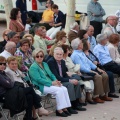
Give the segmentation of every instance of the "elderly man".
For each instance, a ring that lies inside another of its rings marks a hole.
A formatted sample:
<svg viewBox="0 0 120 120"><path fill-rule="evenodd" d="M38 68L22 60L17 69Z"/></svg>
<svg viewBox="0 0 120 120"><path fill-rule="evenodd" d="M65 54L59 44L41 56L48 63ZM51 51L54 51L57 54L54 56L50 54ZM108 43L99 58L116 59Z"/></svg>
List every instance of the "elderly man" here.
<svg viewBox="0 0 120 120"><path fill-rule="evenodd" d="M77 22L74 22L74 23L70 25L70 30L68 34L68 39L71 44L71 42L72 40L78 37L78 31L80 30L79 26Z"/></svg>
<svg viewBox="0 0 120 120"><path fill-rule="evenodd" d="M8 38L8 40L13 42L17 45L19 43L20 37L16 32L10 31L12 32L10 32L7 34Z"/></svg>
<svg viewBox="0 0 120 120"><path fill-rule="evenodd" d="M87 34L88 36L88 40L90 44L90 50L93 51L93 50L96 45L96 40L94 36L93 37L94 31L94 27L91 25L90 25L86 27Z"/></svg>
<svg viewBox="0 0 120 120"><path fill-rule="evenodd" d="M5 57L7 59L9 57L13 56L16 50L16 44L13 42L10 41L6 43L8 44L5 45L5 49L0 55L1 56Z"/></svg>
<svg viewBox="0 0 120 120"><path fill-rule="evenodd" d="M85 73L91 76L93 76L94 80L94 93L93 100L98 103L104 103L104 101L112 101L112 99L107 96L107 95L109 91L109 86L108 77L106 73L104 72L106 71L104 71L99 68L93 63L88 59L82 50L83 49L83 45L82 40L81 40L78 38L74 39L71 43L71 45L74 51L73 52L71 56L72 61L73 59L74 64L80 64L80 71Z"/></svg>
<svg viewBox="0 0 120 120"><path fill-rule="evenodd" d="M34 48L41 48L44 52L45 55L49 54L47 52L47 45L51 45L54 44L55 40L48 40L42 37L43 36L43 32L44 28L42 26L38 26L36 27L35 28L35 32L34 41L34 45L33 43Z"/></svg>
<svg viewBox="0 0 120 120"><path fill-rule="evenodd" d="M108 38L106 34L99 34L96 39L98 43L98 45L96 45L93 51L95 55L96 55L99 60L100 64L104 66L103 67L106 69L104 70L110 71L116 74L120 75L120 65L119 65L115 62L113 61L111 57L107 46L106 45L108 41Z"/></svg>
<svg viewBox="0 0 120 120"><path fill-rule="evenodd" d="M65 62L63 59L62 61L63 57L63 52L62 48L58 47L57 46L54 50L54 57L50 58L50 61L49 59L48 64L51 70L58 80L61 81L62 84L66 87L67 87L70 99L73 109L83 111L87 110L86 109L81 107L79 103L79 99L81 98L81 87L79 82L78 81L78 80L70 78L67 74L66 72L68 72L66 67Z"/></svg>
<svg viewBox="0 0 120 120"><path fill-rule="evenodd" d="M88 5L87 8L88 17L90 21L90 25L92 25L93 26L95 30L94 35L95 38L96 36L96 35L100 34L102 29L102 23L104 14L105 16L105 11L104 10L99 2L96 2L99 0L91 0Z"/></svg>
<svg viewBox="0 0 120 120"><path fill-rule="evenodd" d="M118 22L118 18L114 15L111 15L107 17L107 23L102 30L101 34L102 33L106 33L108 36L108 37L113 33L117 33L116 26Z"/></svg>

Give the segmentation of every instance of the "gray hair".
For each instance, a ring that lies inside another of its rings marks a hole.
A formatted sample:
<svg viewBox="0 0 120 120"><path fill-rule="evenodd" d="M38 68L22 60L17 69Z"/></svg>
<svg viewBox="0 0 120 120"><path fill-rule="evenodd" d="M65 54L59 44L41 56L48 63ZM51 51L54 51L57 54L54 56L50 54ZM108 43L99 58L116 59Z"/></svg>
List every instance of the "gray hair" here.
<svg viewBox="0 0 120 120"><path fill-rule="evenodd" d="M64 53L63 49L61 47L57 47L54 49L54 53L59 50L63 52L61 53Z"/></svg>
<svg viewBox="0 0 120 120"><path fill-rule="evenodd" d="M35 34L40 27L41 29L41 26L37 26L34 28L34 32Z"/></svg>
<svg viewBox="0 0 120 120"><path fill-rule="evenodd" d="M14 42L10 41L9 40L5 46L5 50L9 51L10 50L14 47L16 47L16 44Z"/></svg>
<svg viewBox="0 0 120 120"><path fill-rule="evenodd" d="M91 25L87 25L89 26L86 26L85 30L88 31L90 27L91 27L95 28Z"/></svg>
<svg viewBox="0 0 120 120"><path fill-rule="evenodd" d="M75 22L74 23L70 25L70 29L74 29L78 24L79 23Z"/></svg>
<svg viewBox="0 0 120 120"><path fill-rule="evenodd" d="M104 40L108 38L107 34L98 34L96 38L97 42L99 43Z"/></svg>
<svg viewBox="0 0 120 120"><path fill-rule="evenodd" d="M73 49L73 50L77 50L80 43L80 39L78 38L77 38L73 40L72 39L71 46Z"/></svg>
<svg viewBox="0 0 120 120"><path fill-rule="evenodd" d="M7 36L9 40L14 37L17 33L12 31L8 33Z"/></svg>
<svg viewBox="0 0 120 120"><path fill-rule="evenodd" d="M44 56L44 51L42 49L38 48L37 48L33 51L32 56L35 58L38 53L41 52L42 52Z"/></svg>

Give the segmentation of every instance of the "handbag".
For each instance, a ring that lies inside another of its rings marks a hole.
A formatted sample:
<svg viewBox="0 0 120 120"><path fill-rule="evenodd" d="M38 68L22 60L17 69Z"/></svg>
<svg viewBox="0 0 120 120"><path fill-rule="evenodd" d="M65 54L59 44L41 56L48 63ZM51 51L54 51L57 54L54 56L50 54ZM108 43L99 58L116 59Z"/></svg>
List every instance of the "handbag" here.
<svg viewBox="0 0 120 120"><path fill-rule="evenodd" d="M80 76L78 74L74 74L69 78L74 79L75 79L79 81L80 80L82 80Z"/></svg>

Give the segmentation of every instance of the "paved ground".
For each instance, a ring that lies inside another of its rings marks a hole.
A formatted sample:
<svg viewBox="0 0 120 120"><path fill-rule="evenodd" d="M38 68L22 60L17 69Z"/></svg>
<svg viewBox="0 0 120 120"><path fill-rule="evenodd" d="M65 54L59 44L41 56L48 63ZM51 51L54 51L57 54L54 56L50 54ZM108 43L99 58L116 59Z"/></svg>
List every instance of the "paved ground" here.
<svg viewBox="0 0 120 120"><path fill-rule="evenodd" d="M49 116L45 117L41 117L42 120L120 120L120 98L116 99L115 99L111 102L106 102L103 104L92 105L88 104L86 108L87 108L87 111L85 112L78 112L80 113L76 115L72 115L71 117L64 118L56 117L54 113ZM3 40L2 36L1 36L4 29L6 29L6 25L3 21L2 24L0 20L0 40ZM22 120L22 116L20 116L20 120ZM4 120L3 118L1 119L0 120Z"/></svg>

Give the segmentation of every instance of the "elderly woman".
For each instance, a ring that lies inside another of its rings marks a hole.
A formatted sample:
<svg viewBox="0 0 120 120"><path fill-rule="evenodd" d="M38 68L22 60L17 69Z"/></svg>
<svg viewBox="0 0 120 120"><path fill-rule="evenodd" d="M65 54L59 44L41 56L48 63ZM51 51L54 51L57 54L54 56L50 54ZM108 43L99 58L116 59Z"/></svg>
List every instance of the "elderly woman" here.
<svg viewBox="0 0 120 120"><path fill-rule="evenodd" d="M24 89L25 87L27 90L27 87L29 92L30 90L29 91L30 87L28 87L28 84L23 80L25 77L25 76L18 68L18 62L16 57L9 57L7 60L8 66L5 71L8 77L12 80L16 82L18 82L24 84ZM37 112L39 116L46 115L50 114L49 113L48 111L41 107L42 108L40 108L37 110L35 111L34 109L33 114L34 118L38 117L36 115ZM42 99L38 96L38 97L34 99ZM29 85L31 86L30 82Z"/></svg>
<svg viewBox="0 0 120 120"><path fill-rule="evenodd" d="M109 43L107 47L108 47L110 55L113 61L117 63L118 64L120 64L120 55L118 51L118 47L120 39L119 35L117 34L113 34L111 35L110 35L109 39Z"/></svg>
<svg viewBox="0 0 120 120"><path fill-rule="evenodd" d="M90 44L88 40L87 39L83 39L83 50L87 58L92 61L95 65L103 70L105 70L103 66L100 64L98 59L90 49ZM110 91L108 95L110 97L118 98L119 96L118 97L115 93L114 95L115 92L114 79L113 73L109 71L105 71L107 74L109 78L109 85Z"/></svg>
<svg viewBox="0 0 120 120"><path fill-rule="evenodd" d="M34 60L32 56L32 54L30 50L30 45L31 47L30 41L26 38L22 39L20 41L20 49L19 47L15 53L15 56L17 56L19 60L19 67L22 72L27 72L29 67L30 67Z"/></svg>
<svg viewBox="0 0 120 120"><path fill-rule="evenodd" d="M75 74L76 76L76 74L80 76L82 76L82 74L80 72L80 65L78 64L74 64L70 57L68 56L70 52L69 50L69 46L67 45L63 45L61 46L64 52L63 58L65 61L66 66L69 72L67 73L70 74L72 76L73 74L73 78ZM90 96L90 92L94 91L93 90L92 85L93 87L93 81L91 80L90 82L88 81L85 82L81 80L80 83L84 85L85 85L86 93L86 101L91 104L95 104L97 103L93 101ZM81 104L85 105L82 100L81 99ZM89 88L87 85L85 84L89 84Z"/></svg>
<svg viewBox="0 0 120 120"><path fill-rule="evenodd" d="M24 31L24 25L22 23L21 17L21 13L19 8L13 8L10 13L10 20L11 18L9 25L9 29L15 32L21 33L20 32Z"/></svg>
<svg viewBox="0 0 120 120"><path fill-rule="evenodd" d="M30 44L30 49L33 51L35 49L33 45L34 41L34 39L32 35L30 34L26 34L22 37L24 38L27 38L29 41L31 45Z"/></svg>
<svg viewBox="0 0 120 120"><path fill-rule="evenodd" d="M63 86L62 85L56 78L52 73L49 68L47 63L43 62L44 56L44 54L42 50L38 48L33 51L33 56L35 60L35 61L31 66L29 70L29 73L33 84L37 86L41 92L43 92L45 94L50 94L55 95L57 106L56 114L57 116L66 117L70 115L71 115L67 110L66 108L71 107L71 106L68 93L67 89Z"/></svg>
<svg viewBox="0 0 120 120"><path fill-rule="evenodd" d="M71 45L74 51L73 52L71 56L71 58L74 64L80 64L81 68L80 66L80 71L89 75L93 77L94 83L94 93L93 100L98 103L104 103L104 101L112 101L112 99L107 96L107 95L109 91L109 87L108 78L107 74L104 72L106 71L104 71L99 68L88 59L82 50L83 49L83 45L82 40L81 40L78 38L74 39L71 43Z"/></svg>
<svg viewBox="0 0 120 120"><path fill-rule="evenodd" d="M37 95L32 87L25 87L26 84L23 81L23 80L19 78L23 75L21 73L17 68L17 59L14 57L12 57L8 58L8 64L10 68L8 68L4 73L4 71L6 67L6 59L4 57L0 56L0 79L1 77L0 84L0 98L2 102L5 102L5 106L9 109L11 110L11 116L12 116L17 113L23 111L25 109L26 109L26 113L23 119L24 120L35 120L32 117L32 106L33 108L33 105L37 112L38 110L38 115L48 115L48 111L41 107L40 100L41 98ZM10 96L14 94L14 97L12 97ZM28 104L28 106L26 105ZM27 101L27 104L26 103Z"/></svg>

